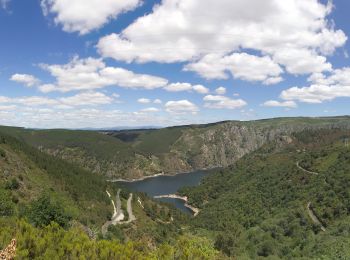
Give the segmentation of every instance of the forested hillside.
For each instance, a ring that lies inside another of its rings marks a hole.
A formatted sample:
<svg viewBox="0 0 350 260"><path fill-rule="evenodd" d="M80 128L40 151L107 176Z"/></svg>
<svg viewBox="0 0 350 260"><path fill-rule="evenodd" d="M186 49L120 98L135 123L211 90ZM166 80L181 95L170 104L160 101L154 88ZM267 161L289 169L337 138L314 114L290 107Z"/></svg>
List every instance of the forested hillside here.
<svg viewBox="0 0 350 260"><path fill-rule="evenodd" d="M35 258L44 259L117 259L121 257L125 259L157 259L165 257L171 259L195 258L202 259L213 259L220 255L213 247L212 242L205 238L199 238L181 230L189 217L165 204L156 203L143 194L135 194L135 199L130 202L137 221L109 227L106 234L101 234L101 226L113 215L111 203L107 195L106 190L115 195L118 188L116 184L110 185L100 176L72 164L46 154L7 134L0 133L0 249L4 248L14 237L17 241L17 259L31 259ZM129 194L125 191L121 191L121 199L125 206Z"/></svg>
<svg viewBox="0 0 350 260"><path fill-rule="evenodd" d="M235 131L221 140L227 144L244 137L244 129L257 132L264 130L267 139L228 167L215 170L196 187L185 187L178 193L188 196L188 203L201 209L197 217L189 217L167 204L157 202L140 193L135 193L131 205L137 220L109 227L106 234L101 233L101 226L112 217L112 207L106 189L115 197L119 186L105 181L105 176L80 168L80 163L74 164L47 154L28 144L29 136L42 136L43 132L19 129L7 134L12 128L1 128L0 137L0 248L4 248L14 237L18 240L18 259L43 257L55 259L83 257L87 258L114 259L123 256L127 259L222 259L229 257L237 259L350 259L349 243L350 225L350 193L348 189L350 182L350 133L347 120L321 119L301 124L301 119L296 120L302 125L284 126L286 119L278 119L272 128L271 121L259 121L259 126L248 125L255 122L233 127L234 121L207 126L185 127L136 132L132 131L104 134L80 131L66 134L63 130L47 131L48 140L40 139L41 144L63 142L65 146L74 143L87 148L102 136L101 142L108 147L109 139L123 142L124 151L130 151L129 143L133 149L164 152L164 148L150 145L157 137L157 131L162 131L163 138L168 135L173 138L167 145L177 140L172 146L185 149L181 142L192 148L190 138L205 136L207 146L220 143L218 133L228 133L230 129L241 129L243 134L238 136ZM121 199L124 209L129 196L128 191L122 190ZM58 131L56 138L50 138L54 131ZM211 140L211 133L216 133Z"/></svg>
<svg viewBox="0 0 350 260"><path fill-rule="evenodd" d="M101 132L89 131L54 130L34 130L18 128L1 127L1 131L8 133L49 154L77 164L86 169L109 178L117 178L132 179L160 173L172 174L180 172L217 167L226 167L232 164L244 155L254 151L266 143L282 136L308 129L330 129L338 127L350 130L350 117L335 117L333 118L280 118L245 122L235 121L220 122L215 124L182 126L153 130L134 130Z"/></svg>
<svg viewBox="0 0 350 260"><path fill-rule="evenodd" d="M216 240L215 246L230 256L246 259L257 259L261 257L299 259L350 259L349 245L350 241L350 195L349 191L350 179L350 148L348 144L350 137L350 132L339 129L310 131L292 134L289 138L279 139L262 147L253 153L245 156L230 168L220 170L208 177L199 187L185 188L180 192L189 196L191 204L201 208L200 214L192 222L193 229L200 234L208 234Z"/></svg>

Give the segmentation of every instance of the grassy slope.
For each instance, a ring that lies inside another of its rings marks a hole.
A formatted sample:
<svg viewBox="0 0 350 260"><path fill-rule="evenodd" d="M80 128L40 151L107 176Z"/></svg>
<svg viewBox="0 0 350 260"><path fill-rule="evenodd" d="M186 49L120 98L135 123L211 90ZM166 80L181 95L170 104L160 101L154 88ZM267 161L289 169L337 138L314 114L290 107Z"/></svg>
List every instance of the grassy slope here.
<svg viewBox="0 0 350 260"><path fill-rule="evenodd" d="M331 131L304 132L295 136L293 143L289 144L283 144L284 148L280 148L281 143L267 145L256 152L246 156L229 169L219 171L208 178L199 187L182 191L190 196L190 202L202 208L201 214L192 222L196 230L206 229L211 230L211 236L217 237L218 246L227 253L241 258L248 257L254 259L267 256L278 258L304 258L322 257L326 259L342 257L346 259L350 256L350 252L345 245L350 242L348 237L350 226L346 224L350 219L350 194L347 190L350 183L350 148L344 146L343 140L345 135L350 138L350 132L333 130ZM309 217L306 210L306 205L310 201L316 214L327 228L327 232L320 231L320 227L314 224ZM310 175L296 167L297 160L309 166L310 170L319 171L319 175Z"/></svg>

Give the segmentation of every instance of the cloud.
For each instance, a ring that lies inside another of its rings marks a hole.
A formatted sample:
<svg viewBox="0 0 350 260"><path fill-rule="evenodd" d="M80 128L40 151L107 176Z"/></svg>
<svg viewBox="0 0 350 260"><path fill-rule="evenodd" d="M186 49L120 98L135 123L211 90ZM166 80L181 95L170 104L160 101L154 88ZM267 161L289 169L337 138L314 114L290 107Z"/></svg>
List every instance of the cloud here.
<svg viewBox="0 0 350 260"><path fill-rule="evenodd" d="M0 103L20 104L22 105L29 106L49 106L58 104L57 100L45 97L35 96L22 97L12 98L0 96Z"/></svg>
<svg viewBox="0 0 350 260"><path fill-rule="evenodd" d="M18 107L15 105L3 105L1 106L0 107L0 111L11 111L16 109Z"/></svg>
<svg viewBox="0 0 350 260"><path fill-rule="evenodd" d="M199 108L194 104L187 100L180 100L178 101L169 101L165 104L165 108L167 112L174 114L184 114L188 113L195 114L199 111Z"/></svg>
<svg viewBox="0 0 350 260"><path fill-rule="evenodd" d="M195 92L196 90L196 92L201 94L205 94L209 93L209 89L201 85L195 85L192 87Z"/></svg>
<svg viewBox="0 0 350 260"><path fill-rule="evenodd" d="M172 83L164 87L164 89L170 92L190 91L194 91L201 94L205 94L209 93L209 89L201 85L193 85L189 83L182 83L178 82L176 83Z"/></svg>
<svg viewBox="0 0 350 260"><path fill-rule="evenodd" d="M56 91L58 90L56 86L57 85L51 84L41 84L43 85L39 85L38 88L41 92L46 93L47 93L51 92Z"/></svg>
<svg viewBox="0 0 350 260"><path fill-rule="evenodd" d="M188 83L174 83L170 84L164 87L164 89L170 92L188 91L190 91L192 90L192 85Z"/></svg>
<svg viewBox="0 0 350 260"><path fill-rule="evenodd" d="M293 101L282 101L282 102L280 101L270 100L265 102L264 101L263 106L270 107L279 107L292 108L296 108L297 106L297 104Z"/></svg>
<svg viewBox="0 0 350 260"><path fill-rule="evenodd" d="M285 100L293 100L308 103L321 103L325 101L330 101L336 98L343 97L350 97L350 86L332 85L334 86L322 85L312 85L308 87L293 87L286 90L282 91L280 97Z"/></svg>
<svg viewBox="0 0 350 260"><path fill-rule="evenodd" d="M337 48L343 46L347 39L343 31L335 29L334 25L327 19L332 10L332 3L324 4L317 0L286 0L282 1L272 0L248 0L244 1L232 0L164 0L159 4L155 5L152 12L137 19L121 32L111 34L101 38L97 45L99 53L104 57L110 57L121 61L142 63L149 62L159 62L163 63L186 62L185 69L197 72L202 76L209 79L223 79L228 77L227 72L231 73L234 78L251 81L259 81L265 84L276 84L282 80L281 74L284 70L293 74L304 74L331 70L331 65L326 60L326 56L332 55ZM218 63L209 63L216 60Z"/></svg>
<svg viewBox="0 0 350 260"><path fill-rule="evenodd" d="M83 92L73 96L64 98L60 98L59 100L62 104L70 106L84 106L103 105L112 103L114 99L104 94L105 93L97 92L90 91L88 92Z"/></svg>
<svg viewBox="0 0 350 260"><path fill-rule="evenodd" d="M151 100L146 98L141 98L137 100L138 103L147 104L151 102Z"/></svg>
<svg viewBox="0 0 350 260"><path fill-rule="evenodd" d="M55 98L51 98L39 96L35 96L21 97L11 98L3 96L0 96L0 104L18 104L23 106L32 107L47 106L56 108L65 109L74 107L79 106L95 106L100 105L111 104L116 98L109 97L103 93L99 92L87 91L89 92L82 92L72 96L66 97Z"/></svg>
<svg viewBox="0 0 350 260"><path fill-rule="evenodd" d="M269 57L265 56L261 57L244 53L234 53L233 55L221 56L217 54L210 54L206 55L198 61L189 64L185 66L185 71L194 71L206 79L227 79L228 77L226 71L230 71L234 78L248 81L261 81L267 83L277 83L282 80L276 81L276 78L281 79L279 75L283 72L282 68Z"/></svg>
<svg viewBox="0 0 350 260"><path fill-rule="evenodd" d="M308 79L308 81L309 81L316 84L331 85L350 85L350 67L343 67L345 68L337 69L333 70L328 77L322 73L315 73L311 75Z"/></svg>
<svg viewBox="0 0 350 260"><path fill-rule="evenodd" d="M154 103L152 104L162 104L162 101L159 99L155 99L152 101L151 99L147 98L140 98L136 101L139 103L144 104Z"/></svg>
<svg viewBox="0 0 350 260"><path fill-rule="evenodd" d="M41 0L41 5L44 15L46 16L50 14L54 16L54 20L55 24L63 25L63 30L67 32L79 32L81 35L86 34L93 30L100 28L111 20L116 18L120 14L134 9L140 5L141 1L139 0L104 0L102 5L100 0Z"/></svg>
<svg viewBox="0 0 350 260"><path fill-rule="evenodd" d="M215 91L218 95L224 95L226 92L226 88L222 87L218 87Z"/></svg>
<svg viewBox="0 0 350 260"><path fill-rule="evenodd" d="M203 98L203 99L205 102L204 106L208 108L217 109L236 109L241 108L247 105L247 104L244 100L240 99L232 99L228 97L220 95L208 95Z"/></svg>
<svg viewBox="0 0 350 260"><path fill-rule="evenodd" d="M332 65L326 61L326 57L318 55L316 52L313 52L307 49L292 49L286 48L278 51L274 56L274 60L279 63L285 65L286 69L289 73L297 75L304 74L314 73L326 71L332 71Z"/></svg>
<svg viewBox="0 0 350 260"><path fill-rule="evenodd" d="M15 81L16 82L21 83L29 87L31 87L39 83L40 82L39 79L38 79L32 75L26 74L13 74L10 79L11 81Z"/></svg>
<svg viewBox="0 0 350 260"><path fill-rule="evenodd" d="M150 107L149 108L141 109L140 112L146 113L150 113L159 112L159 109L158 108Z"/></svg>
<svg viewBox="0 0 350 260"><path fill-rule="evenodd" d="M345 97L350 97L350 67L346 67L334 70L330 72L328 76L322 73L315 73L311 75L307 80L312 84L307 87L293 87L285 90L281 93L280 97L285 100L293 100L308 103L321 103L325 101L330 101L336 98Z"/></svg>
<svg viewBox="0 0 350 260"><path fill-rule="evenodd" d="M18 106L14 111L12 108L2 110L0 109L0 125L12 125L29 127L34 128L80 128L91 127L100 128L105 127L107 128L119 126L137 126L154 125L155 122L160 125L172 125L175 123L179 124L180 122L173 118L162 116L157 113L144 112L140 113L125 112L113 109L110 110L93 108L78 108L61 110L35 107L31 108Z"/></svg>
<svg viewBox="0 0 350 260"><path fill-rule="evenodd" d="M54 65L40 64L41 68L48 71L56 80L56 82L52 84L44 84L38 88L45 93L47 92L56 91L66 92L76 90L90 90L107 87L108 86L119 86L119 87L135 89L139 88L146 89L153 89L163 87L169 82L166 79L145 74L137 74L131 71L117 67L109 67L100 59L91 58L81 59L74 57L68 64L60 65Z"/></svg>

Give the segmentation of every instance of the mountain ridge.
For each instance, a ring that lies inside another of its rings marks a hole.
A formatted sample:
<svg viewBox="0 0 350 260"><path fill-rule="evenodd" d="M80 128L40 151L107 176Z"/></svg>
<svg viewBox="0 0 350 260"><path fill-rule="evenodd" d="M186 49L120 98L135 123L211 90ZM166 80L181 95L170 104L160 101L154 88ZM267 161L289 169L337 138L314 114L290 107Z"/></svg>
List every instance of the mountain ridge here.
<svg viewBox="0 0 350 260"><path fill-rule="evenodd" d="M232 164L244 155L257 149L267 142L277 138L282 138L296 132L308 129L331 128L350 128L350 116L345 116L335 117L315 117L311 118L305 117L278 118L249 121L223 121L209 124L176 126L158 129L140 129L117 131L107 131L61 130L32 130L20 128L12 128L0 127L8 133L47 153L78 164L84 168L108 178L136 179L161 173L172 174L216 167L226 167Z"/></svg>

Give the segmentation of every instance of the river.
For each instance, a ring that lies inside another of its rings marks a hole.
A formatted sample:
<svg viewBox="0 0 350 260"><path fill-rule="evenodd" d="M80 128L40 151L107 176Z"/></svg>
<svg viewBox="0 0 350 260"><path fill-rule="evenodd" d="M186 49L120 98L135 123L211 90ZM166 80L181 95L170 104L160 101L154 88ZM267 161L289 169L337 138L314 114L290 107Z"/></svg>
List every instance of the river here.
<svg viewBox="0 0 350 260"><path fill-rule="evenodd" d="M151 197L159 195L175 194L179 189L185 186L194 186L198 185L203 178L209 174L209 171L197 171L193 172L187 173L182 173L172 176L157 176L152 178L148 178L143 180L131 182L117 182L128 189L132 191L145 192ZM191 210L184 206L184 202L182 200L169 198L162 198L158 199L165 202L172 203L176 207L186 213L192 214Z"/></svg>

